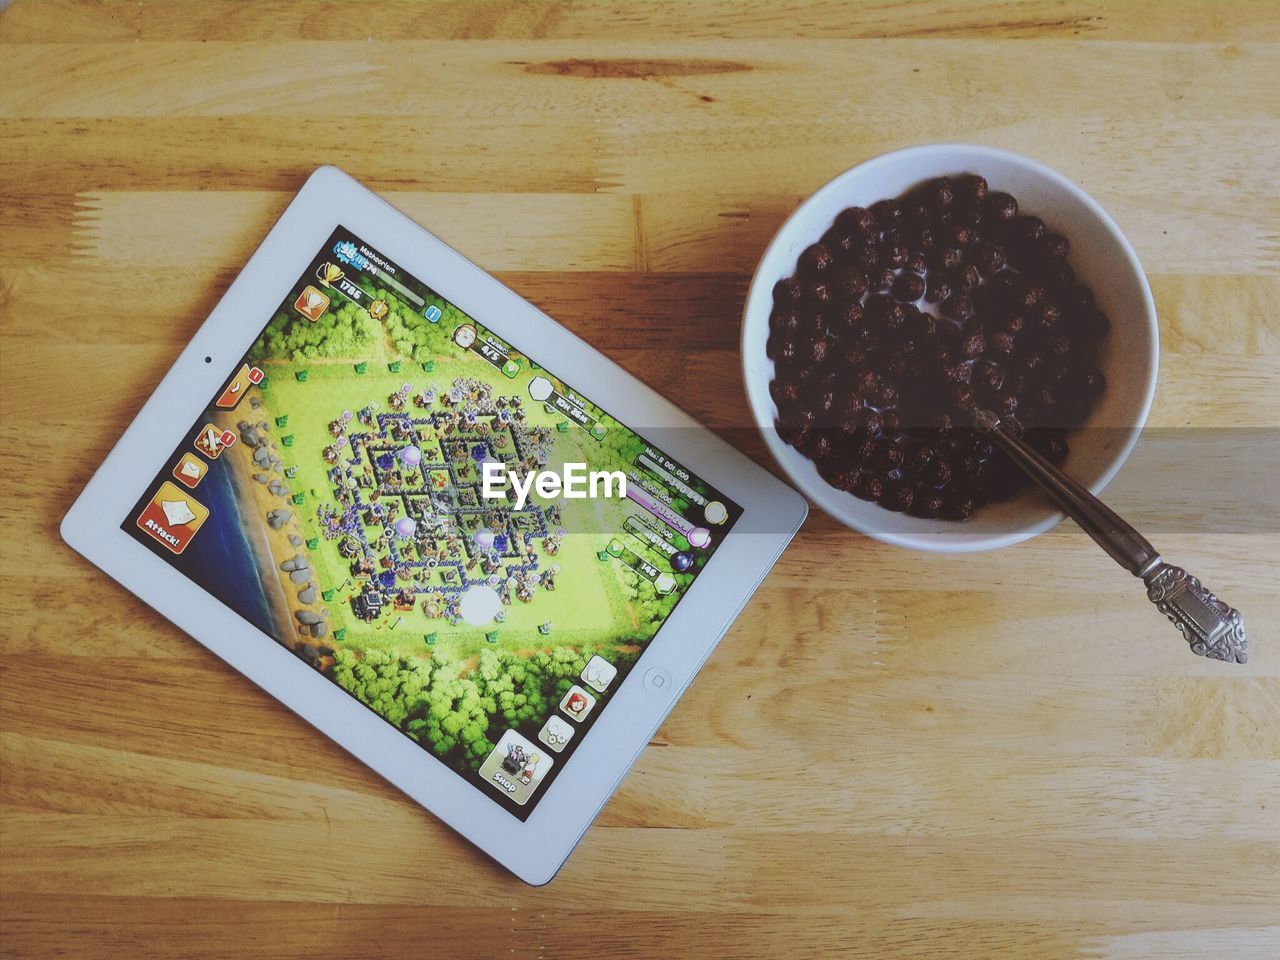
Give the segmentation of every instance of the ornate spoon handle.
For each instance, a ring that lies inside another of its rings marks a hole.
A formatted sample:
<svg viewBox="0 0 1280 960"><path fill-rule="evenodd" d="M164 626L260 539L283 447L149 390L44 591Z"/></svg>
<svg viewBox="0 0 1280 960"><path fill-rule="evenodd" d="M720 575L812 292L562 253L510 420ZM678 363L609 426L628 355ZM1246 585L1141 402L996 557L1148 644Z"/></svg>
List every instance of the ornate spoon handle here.
<svg viewBox="0 0 1280 960"><path fill-rule="evenodd" d="M1226 604L1183 569L1164 562L1153 546L1138 532L1080 484L1063 473L1002 424L993 412L979 409L974 414L978 427L1048 494L1050 498L1124 568L1145 582L1149 599L1178 628L1194 653L1226 662L1247 662L1247 641L1240 612Z"/></svg>

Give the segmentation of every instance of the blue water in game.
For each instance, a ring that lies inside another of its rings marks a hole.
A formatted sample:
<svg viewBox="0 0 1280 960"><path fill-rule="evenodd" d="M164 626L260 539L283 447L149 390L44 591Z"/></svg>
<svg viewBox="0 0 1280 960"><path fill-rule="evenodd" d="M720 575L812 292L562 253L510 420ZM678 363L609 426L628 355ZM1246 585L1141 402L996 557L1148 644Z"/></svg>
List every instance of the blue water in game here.
<svg viewBox="0 0 1280 960"><path fill-rule="evenodd" d="M214 464L194 494L210 511L210 517L202 526L184 553L180 566L209 592L248 621L270 635L277 635L278 629L271 617L271 606L260 578L255 556L246 535L235 490L224 465Z"/></svg>

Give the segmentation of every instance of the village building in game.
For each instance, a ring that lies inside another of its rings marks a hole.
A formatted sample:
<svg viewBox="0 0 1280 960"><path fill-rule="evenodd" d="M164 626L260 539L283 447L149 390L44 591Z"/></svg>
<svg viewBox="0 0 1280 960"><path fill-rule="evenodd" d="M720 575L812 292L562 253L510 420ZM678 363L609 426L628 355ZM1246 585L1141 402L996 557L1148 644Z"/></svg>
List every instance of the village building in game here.
<svg viewBox="0 0 1280 960"><path fill-rule="evenodd" d="M350 600L354 616L371 623L389 610L410 608L420 598L424 614L456 620L460 598L475 586L493 589L502 604L532 601L537 589L555 590L555 569L540 569L539 549L553 555L566 532L557 526L560 510L528 502L518 511L507 501L486 500L480 495L484 462L495 462L514 472L536 469L549 461L552 439L549 429L527 427L519 396L495 397L490 384L458 377L447 391L434 386L416 393L412 406L389 399L386 412L375 401L354 414L346 411L328 423L334 442L323 452L335 500L316 509L324 533L351 562L351 573L360 586ZM407 384L391 398L414 394Z"/></svg>

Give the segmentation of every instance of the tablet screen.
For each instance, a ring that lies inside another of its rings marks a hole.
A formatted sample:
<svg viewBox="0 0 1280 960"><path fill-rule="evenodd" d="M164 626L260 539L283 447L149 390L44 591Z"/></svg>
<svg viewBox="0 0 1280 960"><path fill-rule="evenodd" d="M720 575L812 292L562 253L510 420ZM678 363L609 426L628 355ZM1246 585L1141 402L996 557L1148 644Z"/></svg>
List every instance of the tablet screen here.
<svg viewBox="0 0 1280 960"><path fill-rule="evenodd" d="M330 237L122 524L121 528L520 818L527 817L742 513L740 506L576 390L534 346L508 342L341 227Z"/></svg>

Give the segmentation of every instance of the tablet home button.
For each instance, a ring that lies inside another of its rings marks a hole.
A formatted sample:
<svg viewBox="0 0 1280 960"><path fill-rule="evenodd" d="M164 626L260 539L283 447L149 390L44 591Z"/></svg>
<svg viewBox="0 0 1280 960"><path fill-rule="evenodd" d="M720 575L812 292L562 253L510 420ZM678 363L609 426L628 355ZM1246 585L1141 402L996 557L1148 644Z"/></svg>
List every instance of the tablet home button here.
<svg viewBox="0 0 1280 960"><path fill-rule="evenodd" d="M668 672L660 668L655 667L650 669L644 674L643 681L645 687L653 693L668 693L672 687L672 678Z"/></svg>

